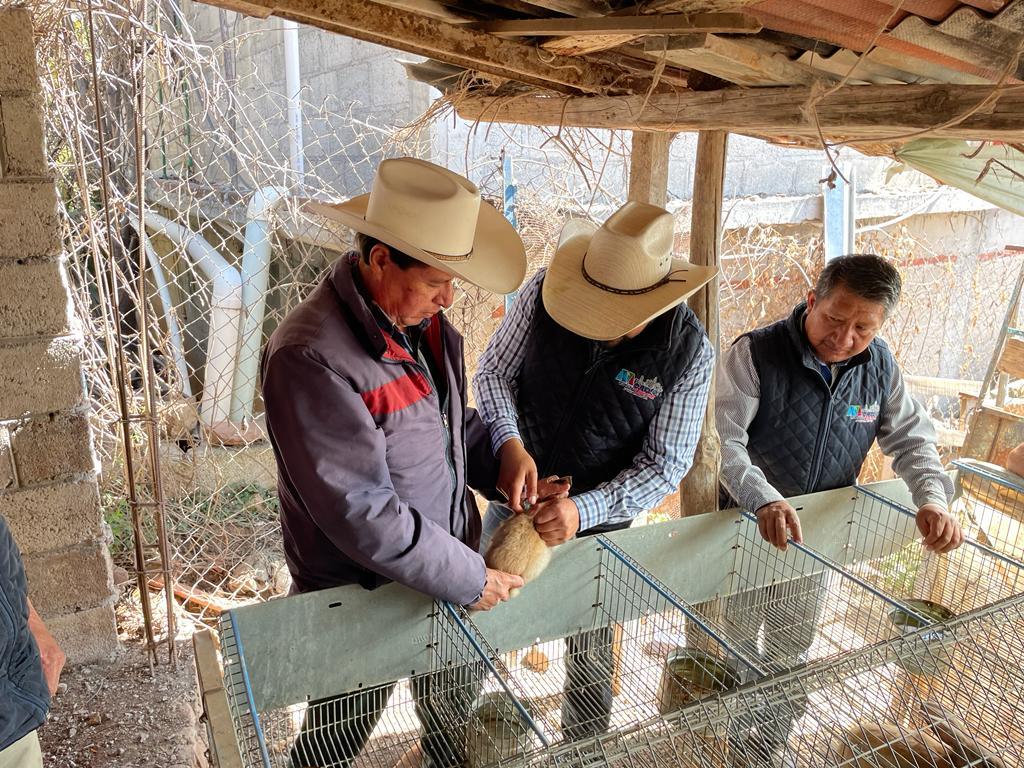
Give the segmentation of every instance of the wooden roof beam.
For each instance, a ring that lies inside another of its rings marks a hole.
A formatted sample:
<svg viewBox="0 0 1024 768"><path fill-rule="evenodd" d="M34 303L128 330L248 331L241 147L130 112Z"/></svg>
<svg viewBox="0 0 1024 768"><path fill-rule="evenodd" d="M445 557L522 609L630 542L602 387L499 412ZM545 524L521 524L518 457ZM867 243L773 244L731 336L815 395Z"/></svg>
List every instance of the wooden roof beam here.
<svg viewBox="0 0 1024 768"><path fill-rule="evenodd" d="M578 58L566 57L516 41L503 39L436 18L431 18L366 0L222 0L203 0L208 3L262 18L273 15L298 21L369 42L432 58L466 68L568 94L589 93L593 94L641 92L650 86L650 78L624 74L619 69Z"/></svg>
<svg viewBox="0 0 1024 768"><path fill-rule="evenodd" d="M695 33L756 33L762 30L761 24L753 17L738 13L717 13L713 14L678 14L622 17L578 18L555 18L488 21L473 25L474 28L501 37L543 37L571 35L575 37L615 34L634 36L651 35L677 35Z"/></svg>
<svg viewBox="0 0 1024 768"><path fill-rule="evenodd" d="M936 127L969 112L994 92L992 86L905 85L845 86L816 103L817 125L806 112L814 91L805 86L653 94L624 97L520 97L510 99L467 96L455 104L458 114L466 119L534 125L658 131L724 130L772 136L817 137L819 128L826 138L859 141L897 141L904 134L928 130L931 137L1024 142L1024 87L1006 87L988 107L976 111L955 125L943 128Z"/></svg>

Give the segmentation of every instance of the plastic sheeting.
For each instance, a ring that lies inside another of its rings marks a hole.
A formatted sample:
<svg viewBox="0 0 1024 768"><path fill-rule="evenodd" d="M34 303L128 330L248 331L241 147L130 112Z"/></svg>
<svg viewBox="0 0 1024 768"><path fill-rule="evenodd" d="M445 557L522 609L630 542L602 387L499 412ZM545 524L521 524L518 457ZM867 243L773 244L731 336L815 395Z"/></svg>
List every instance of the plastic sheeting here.
<svg viewBox="0 0 1024 768"><path fill-rule="evenodd" d="M945 184L959 188L1009 211L1024 216L1024 152L1017 146L995 142L974 142L940 139L919 139L906 144L894 154L901 164L915 169Z"/></svg>

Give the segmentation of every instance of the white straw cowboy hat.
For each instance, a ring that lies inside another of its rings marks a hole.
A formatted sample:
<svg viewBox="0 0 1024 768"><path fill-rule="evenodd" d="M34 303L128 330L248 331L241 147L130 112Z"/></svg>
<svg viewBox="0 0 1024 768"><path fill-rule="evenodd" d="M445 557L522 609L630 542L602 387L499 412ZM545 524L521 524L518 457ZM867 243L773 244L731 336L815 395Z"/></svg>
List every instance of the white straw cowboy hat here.
<svg viewBox="0 0 1024 768"><path fill-rule="evenodd" d="M578 335L595 340L610 340L618 338L679 304L716 276L717 268L696 266L684 259L672 258L673 222L671 214L659 207L639 202L627 202L600 227L589 221L574 219L564 224L555 254L543 282L542 295L545 309L556 322Z"/></svg>
<svg viewBox="0 0 1024 768"><path fill-rule="evenodd" d="M378 240L423 263L454 275L482 288L500 294L512 292L522 283L526 268L525 248L515 229L494 207L482 201L477 187L461 176L433 163L407 157L383 160L380 164L369 192L337 205L308 200L304 205L305 210L338 222Z"/></svg>

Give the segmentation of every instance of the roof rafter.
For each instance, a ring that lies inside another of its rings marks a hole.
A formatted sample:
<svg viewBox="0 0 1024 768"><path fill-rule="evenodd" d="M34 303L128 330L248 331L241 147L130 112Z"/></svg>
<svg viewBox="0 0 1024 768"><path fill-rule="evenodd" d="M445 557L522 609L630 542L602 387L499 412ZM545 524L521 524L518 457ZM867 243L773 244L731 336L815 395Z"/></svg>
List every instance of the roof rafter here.
<svg viewBox="0 0 1024 768"><path fill-rule="evenodd" d="M211 4L263 18L273 14L370 42L433 58L466 68L569 94L582 93L622 93L645 90L650 84L649 78L626 74L619 69L579 58L566 57L512 40L506 40L459 25L366 0L346 0L340 3L329 0L206 0Z"/></svg>
<svg viewBox="0 0 1024 768"><path fill-rule="evenodd" d="M582 36L616 34L631 35L673 35L693 33L756 33L762 29L761 24L753 17L738 13L717 13L713 14L675 14L643 16L587 18L554 18L507 20L497 20L474 24L474 28L501 37L519 37L574 35L578 37Z"/></svg>
<svg viewBox="0 0 1024 768"><path fill-rule="evenodd" d="M927 131L931 137L1012 141L1024 141L1024 87L1007 87L994 95L992 86L904 85L846 86L822 98L815 106L816 124L807 112L815 91L803 86L612 97L519 97L509 100L470 95L456 101L456 110L464 119L537 125L659 131L725 130L772 136L817 137L819 129L826 140L897 141L911 133ZM985 109L976 108L990 96L995 96ZM939 127L964 115L968 115L955 125Z"/></svg>

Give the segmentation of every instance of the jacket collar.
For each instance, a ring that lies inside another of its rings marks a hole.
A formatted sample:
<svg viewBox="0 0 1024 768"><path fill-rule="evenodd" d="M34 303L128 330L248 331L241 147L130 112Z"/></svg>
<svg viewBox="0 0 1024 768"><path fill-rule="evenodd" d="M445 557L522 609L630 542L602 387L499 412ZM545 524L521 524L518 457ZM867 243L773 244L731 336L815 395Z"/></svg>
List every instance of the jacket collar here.
<svg viewBox="0 0 1024 768"><path fill-rule="evenodd" d="M807 302L801 302L796 306L786 322L789 338L799 352L804 366L818 372L820 364L806 336L804 328L804 319L807 309ZM871 344L864 351L837 364L843 368L849 368L865 364L872 359L871 350Z"/></svg>
<svg viewBox="0 0 1024 768"><path fill-rule="evenodd" d="M331 285L342 304L347 308L351 326L370 354L377 359L410 363L414 362L410 354L391 335L382 329L371 304L361 287L361 280L357 268L358 256L355 252L348 252L338 260L332 270L330 277ZM440 313L430 319L426 331L428 335L439 336L442 329Z"/></svg>

